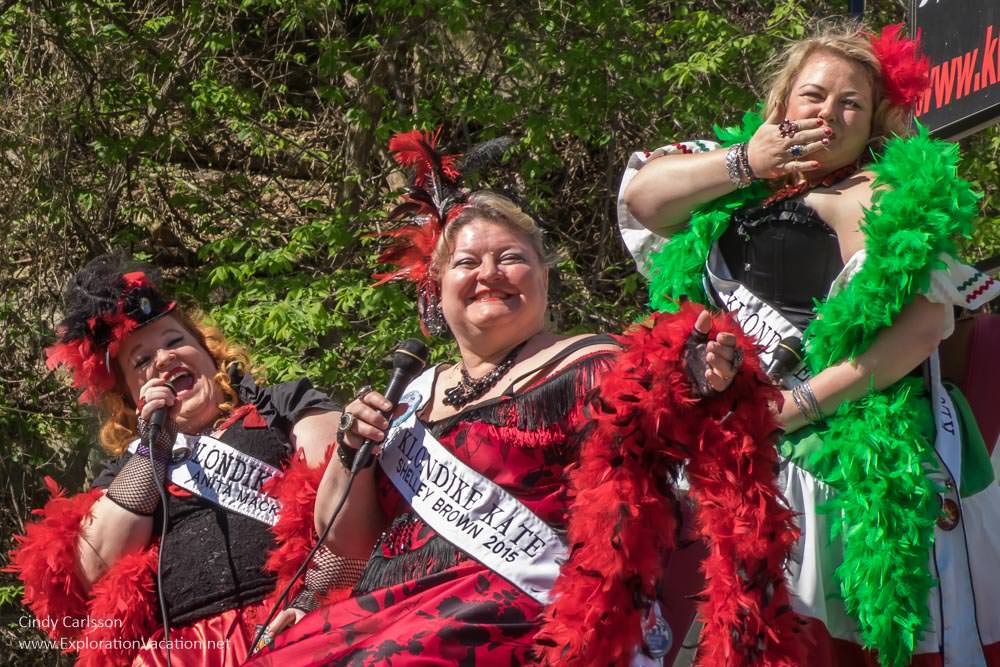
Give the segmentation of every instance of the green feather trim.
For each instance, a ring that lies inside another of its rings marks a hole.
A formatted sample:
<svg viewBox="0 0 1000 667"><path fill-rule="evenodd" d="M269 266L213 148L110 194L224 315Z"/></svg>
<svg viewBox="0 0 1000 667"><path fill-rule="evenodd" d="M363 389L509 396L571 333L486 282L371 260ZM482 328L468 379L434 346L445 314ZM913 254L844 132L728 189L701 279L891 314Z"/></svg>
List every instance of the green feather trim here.
<svg viewBox="0 0 1000 667"><path fill-rule="evenodd" d="M932 444L919 427L921 410L926 410L926 401L916 381L904 379L887 389L841 405L817 432L824 444L808 459L811 472L838 491L838 497L824 510L844 517L833 529L844 538L844 558L836 574L845 608L858 624L864 646L878 651L883 665L906 665L929 619L928 593L934 582L927 565L937 508L934 488L923 467L937 465ZM866 260L856 276L836 295L817 305L818 316L806 330L806 365L815 373L841 361L855 358L868 348L880 330L890 325L907 303L928 287L931 271L940 266L939 254L956 252L953 237L969 232L978 197L957 174L958 151L955 145L930 139L926 129L919 125L916 137L888 141L882 158L871 165L876 177L872 208L865 213L862 229L866 238ZM696 209L687 230L676 235L648 260L650 305L655 309L673 311L681 297L706 302L702 277L711 246L723 234L734 209L760 201L767 191L757 184ZM748 112L741 128L715 129L724 145L748 140L760 124L760 117Z"/></svg>
<svg viewBox="0 0 1000 667"><path fill-rule="evenodd" d="M818 433L823 444L807 462L807 469L828 471L823 480L839 491L837 497L819 510L840 518L831 522L831 537L842 536L844 548L843 560L835 573L847 613L857 621L864 645L877 649L882 665L906 665L929 620L928 595L935 582L927 565L938 508L937 494L923 471L936 465L936 457L921 425L931 419L921 380L904 379L883 392L871 392L860 400L844 403Z"/></svg>
<svg viewBox="0 0 1000 667"><path fill-rule="evenodd" d="M958 146L929 138L926 128L918 125L918 135L907 139L896 138L887 142L883 158L871 166L876 175L872 208L866 211L861 227L866 239L866 258L862 267L846 287L817 307L817 316L805 332L807 363L813 373L845 359L854 359L868 348L879 331L893 321L905 305L929 287L931 270L944 267L938 256L943 252L957 254L954 238L970 233L978 197L967 182L957 177Z"/></svg>
<svg viewBox="0 0 1000 667"><path fill-rule="evenodd" d="M707 299L702 280L703 268L712 245L725 230L732 212L752 202L761 200L769 191L761 182L755 182L751 187L738 190L695 210L686 229L672 236L670 240L647 259L649 282L649 306L656 311L677 312L679 299L685 298L706 305ZM763 122L763 118L756 112L746 112L741 126L725 128L715 126L715 132L724 147L749 140Z"/></svg>

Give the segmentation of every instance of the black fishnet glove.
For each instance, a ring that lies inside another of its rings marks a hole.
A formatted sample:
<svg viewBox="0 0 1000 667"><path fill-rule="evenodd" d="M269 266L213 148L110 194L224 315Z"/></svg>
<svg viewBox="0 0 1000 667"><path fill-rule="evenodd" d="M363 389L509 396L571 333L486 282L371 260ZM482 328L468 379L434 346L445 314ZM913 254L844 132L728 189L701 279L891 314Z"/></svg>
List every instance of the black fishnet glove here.
<svg viewBox="0 0 1000 667"><path fill-rule="evenodd" d="M360 578L366 564L367 560L348 558L336 555L325 546L321 546L314 556L306 572L304 582L304 587L289 606L307 613L319 607L319 597L330 589L352 588Z"/></svg>
<svg viewBox="0 0 1000 667"><path fill-rule="evenodd" d="M706 358L709 335L694 329L685 341L683 356L683 364L689 383L697 396L705 398L715 395L719 392L712 388L705 375L708 366Z"/></svg>
<svg viewBox="0 0 1000 667"><path fill-rule="evenodd" d="M153 514L160 502L160 498L156 479L165 482L173 445L177 432L176 424L171 420L167 420L152 447L152 464L147 444L149 426L147 421L140 418L137 426L141 440L136 452L123 467L109 486L106 494L109 499L125 509L138 515L149 516Z"/></svg>

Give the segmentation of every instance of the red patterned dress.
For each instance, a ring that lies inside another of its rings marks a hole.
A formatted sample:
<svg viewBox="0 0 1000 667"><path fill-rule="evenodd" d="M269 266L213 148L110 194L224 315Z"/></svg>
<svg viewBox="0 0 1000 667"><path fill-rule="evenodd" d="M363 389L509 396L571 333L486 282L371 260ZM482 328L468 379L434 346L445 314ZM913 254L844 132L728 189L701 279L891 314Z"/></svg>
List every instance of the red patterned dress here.
<svg viewBox="0 0 1000 667"><path fill-rule="evenodd" d="M326 665L526 665L535 661L532 648L542 606L528 595L440 537L415 514L380 470L376 478L381 504L391 523L377 544L353 598L317 610L277 637L273 648L249 663L255 667ZM447 419L427 424L436 438L466 464L504 488L558 532L566 529L569 502L565 472L576 459L576 424L580 423L582 399L614 358L606 352L592 354L518 392L473 406Z"/></svg>

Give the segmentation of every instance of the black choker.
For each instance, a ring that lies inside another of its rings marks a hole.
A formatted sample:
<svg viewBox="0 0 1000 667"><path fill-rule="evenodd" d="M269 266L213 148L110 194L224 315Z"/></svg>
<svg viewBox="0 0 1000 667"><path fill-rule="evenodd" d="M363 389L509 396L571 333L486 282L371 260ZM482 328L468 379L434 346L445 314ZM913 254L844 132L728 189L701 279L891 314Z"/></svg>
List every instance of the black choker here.
<svg viewBox="0 0 1000 667"><path fill-rule="evenodd" d="M473 379L463 364L461 371L462 378L456 386L445 390L442 402L446 405L460 408L480 397L496 385L500 380L513 366L517 355L528 341L524 341L509 352L493 370L481 378Z"/></svg>

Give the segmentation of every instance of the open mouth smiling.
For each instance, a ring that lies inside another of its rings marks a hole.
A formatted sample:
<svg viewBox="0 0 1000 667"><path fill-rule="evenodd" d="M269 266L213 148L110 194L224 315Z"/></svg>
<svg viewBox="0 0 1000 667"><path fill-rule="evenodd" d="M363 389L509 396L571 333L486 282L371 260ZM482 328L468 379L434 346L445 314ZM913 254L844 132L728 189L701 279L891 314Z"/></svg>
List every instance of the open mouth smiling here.
<svg viewBox="0 0 1000 667"><path fill-rule="evenodd" d="M185 391L192 389L195 383L195 378L190 372L183 368L179 368L169 372L165 378L171 385L174 389L177 395Z"/></svg>
<svg viewBox="0 0 1000 667"><path fill-rule="evenodd" d="M498 301L503 301L513 296L515 296L499 290L488 290L474 294L470 302L474 303Z"/></svg>

